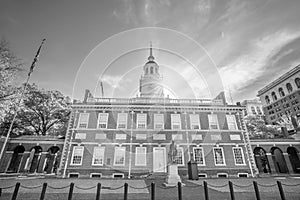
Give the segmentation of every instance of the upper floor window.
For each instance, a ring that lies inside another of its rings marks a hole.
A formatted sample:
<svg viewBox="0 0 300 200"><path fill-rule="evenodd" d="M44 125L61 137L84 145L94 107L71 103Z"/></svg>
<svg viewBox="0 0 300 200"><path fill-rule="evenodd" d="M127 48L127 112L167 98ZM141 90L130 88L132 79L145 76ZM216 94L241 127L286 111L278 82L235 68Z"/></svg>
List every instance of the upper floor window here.
<svg viewBox="0 0 300 200"><path fill-rule="evenodd" d="M233 153L235 161L235 164L238 165L245 165L245 161L243 151L244 150L240 147L233 147Z"/></svg>
<svg viewBox="0 0 300 200"><path fill-rule="evenodd" d="M83 146L74 146L73 149L72 157L71 161L71 165L81 165L82 163L84 148Z"/></svg>
<svg viewBox="0 0 300 200"><path fill-rule="evenodd" d="M224 154L223 149L222 147L215 147L214 149L213 147L214 156L215 164L216 166L221 165L226 165L225 162Z"/></svg>
<svg viewBox="0 0 300 200"><path fill-rule="evenodd" d="M200 129L200 122L199 115L197 114L190 114L190 123L191 129L194 129L192 130L196 129Z"/></svg>
<svg viewBox="0 0 300 200"><path fill-rule="evenodd" d="M171 129L176 129L174 130L181 129L181 121L180 114L171 114Z"/></svg>
<svg viewBox="0 0 300 200"><path fill-rule="evenodd" d="M235 115L226 115L226 117L229 131L230 130L237 130L237 127Z"/></svg>
<svg viewBox="0 0 300 200"><path fill-rule="evenodd" d="M153 67L151 67L150 70L150 74L153 74Z"/></svg>
<svg viewBox="0 0 300 200"><path fill-rule="evenodd" d="M259 115L262 115L262 112L259 106L257 106L256 109Z"/></svg>
<svg viewBox="0 0 300 200"><path fill-rule="evenodd" d="M138 166L145 166L146 164L146 147L136 147L135 161L135 165Z"/></svg>
<svg viewBox="0 0 300 200"><path fill-rule="evenodd" d="M147 66L146 71L145 73L148 74L148 68Z"/></svg>
<svg viewBox="0 0 300 200"><path fill-rule="evenodd" d="M175 157L175 160L174 161L177 165L182 166L184 165L184 152L182 147L178 147L177 149L177 153Z"/></svg>
<svg viewBox="0 0 300 200"><path fill-rule="evenodd" d="M104 163L104 153L105 147L94 147L93 157L92 161L92 165L97 165L102 166Z"/></svg>
<svg viewBox="0 0 300 200"><path fill-rule="evenodd" d="M194 159L197 163L199 165L205 165L205 162L203 148L201 147L194 147L193 150L193 155Z"/></svg>
<svg viewBox="0 0 300 200"><path fill-rule="evenodd" d="M147 115L144 113L141 113L137 114L137 128L140 129L146 129L147 125Z"/></svg>
<svg viewBox="0 0 300 200"><path fill-rule="evenodd" d="M216 114L210 114L208 115L209 127L211 129L219 129L218 121L217 116Z"/></svg>
<svg viewBox="0 0 300 200"><path fill-rule="evenodd" d="M267 95L266 94L265 99L266 103L269 104L270 102L269 96Z"/></svg>
<svg viewBox="0 0 300 200"><path fill-rule="evenodd" d="M99 113L98 118L98 128L102 129L106 129L107 127L108 117L108 113Z"/></svg>
<svg viewBox="0 0 300 200"><path fill-rule="evenodd" d="M117 126L118 129L126 129L127 127L127 113L118 113Z"/></svg>
<svg viewBox="0 0 300 200"><path fill-rule="evenodd" d="M278 90L279 91L279 95L282 97L286 96L285 95L284 90L283 92L283 88L280 87Z"/></svg>
<svg viewBox="0 0 300 200"><path fill-rule="evenodd" d="M274 92L272 92L271 95L273 100L276 101L277 99L276 93Z"/></svg>
<svg viewBox="0 0 300 200"><path fill-rule="evenodd" d="M114 165L118 165L122 166L125 165L125 147L115 147L114 160Z"/></svg>
<svg viewBox="0 0 300 200"><path fill-rule="evenodd" d="M289 83L287 83L286 86L288 92L291 93L293 90L292 85Z"/></svg>
<svg viewBox="0 0 300 200"><path fill-rule="evenodd" d="M295 85L296 83L297 88L300 88L300 78L296 78L295 81Z"/></svg>
<svg viewBox="0 0 300 200"><path fill-rule="evenodd" d="M251 108L252 114L256 115L256 111L254 106L251 106Z"/></svg>
<svg viewBox="0 0 300 200"><path fill-rule="evenodd" d="M89 113L80 113L78 123L78 128L83 129L88 127Z"/></svg>
<svg viewBox="0 0 300 200"><path fill-rule="evenodd" d="M162 114L154 114L154 129L163 129L164 127L164 115Z"/></svg>

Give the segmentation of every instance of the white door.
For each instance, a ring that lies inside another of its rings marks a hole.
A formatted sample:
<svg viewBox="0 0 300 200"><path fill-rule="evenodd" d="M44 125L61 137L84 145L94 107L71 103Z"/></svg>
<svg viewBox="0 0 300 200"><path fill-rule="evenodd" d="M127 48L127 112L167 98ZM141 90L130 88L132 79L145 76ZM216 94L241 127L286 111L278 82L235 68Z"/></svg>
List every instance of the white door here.
<svg viewBox="0 0 300 200"><path fill-rule="evenodd" d="M153 150L153 172L166 172L166 149L163 147L154 147Z"/></svg>

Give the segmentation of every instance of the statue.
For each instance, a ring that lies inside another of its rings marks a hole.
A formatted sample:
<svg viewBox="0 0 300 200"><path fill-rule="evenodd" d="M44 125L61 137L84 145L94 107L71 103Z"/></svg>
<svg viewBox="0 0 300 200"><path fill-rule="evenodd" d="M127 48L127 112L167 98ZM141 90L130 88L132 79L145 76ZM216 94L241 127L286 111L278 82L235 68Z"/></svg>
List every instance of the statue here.
<svg viewBox="0 0 300 200"><path fill-rule="evenodd" d="M169 151L168 156L169 163L173 164L177 163L174 161L176 160L177 150L175 144L175 143L172 139L172 143L171 143Z"/></svg>

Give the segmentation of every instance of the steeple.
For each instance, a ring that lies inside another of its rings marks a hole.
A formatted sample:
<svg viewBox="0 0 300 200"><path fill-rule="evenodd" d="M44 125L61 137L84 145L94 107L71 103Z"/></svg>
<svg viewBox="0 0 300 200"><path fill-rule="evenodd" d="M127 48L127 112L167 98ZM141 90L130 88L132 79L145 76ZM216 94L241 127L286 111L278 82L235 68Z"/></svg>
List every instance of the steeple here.
<svg viewBox="0 0 300 200"><path fill-rule="evenodd" d="M152 42L150 42L150 54L148 58L149 61L153 61L154 60L154 56L152 54Z"/></svg>

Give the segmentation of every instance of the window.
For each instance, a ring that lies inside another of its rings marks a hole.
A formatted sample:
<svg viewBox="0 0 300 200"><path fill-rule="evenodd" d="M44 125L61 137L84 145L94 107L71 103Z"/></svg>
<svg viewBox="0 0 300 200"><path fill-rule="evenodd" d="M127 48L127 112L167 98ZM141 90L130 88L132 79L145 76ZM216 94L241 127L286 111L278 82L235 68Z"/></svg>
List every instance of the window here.
<svg viewBox="0 0 300 200"><path fill-rule="evenodd" d="M270 102L269 96L265 96L265 100L268 105Z"/></svg>
<svg viewBox="0 0 300 200"><path fill-rule="evenodd" d="M183 140L183 134L178 134L180 133L176 134L172 134L172 140L176 141L177 140Z"/></svg>
<svg viewBox="0 0 300 200"><path fill-rule="evenodd" d="M79 118L78 124L78 128L83 129L87 128L88 127L89 113L80 113Z"/></svg>
<svg viewBox="0 0 300 200"><path fill-rule="evenodd" d="M114 161L114 165L124 166L125 164L125 147L115 147Z"/></svg>
<svg viewBox="0 0 300 200"><path fill-rule="evenodd" d="M194 147L193 150L194 161L197 162L198 165L205 165L204 155L203 148L201 147Z"/></svg>
<svg viewBox="0 0 300 200"><path fill-rule="evenodd" d="M256 109L259 115L262 115L262 112L259 106L257 106Z"/></svg>
<svg viewBox="0 0 300 200"><path fill-rule="evenodd" d="M251 106L251 110L252 114L256 115L257 114L254 106Z"/></svg>
<svg viewBox="0 0 300 200"><path fill-rule="evenodd" d="M167 135L163 134L154 133L153 136L153 140L166 140L166 136Z"/></svg>
<svg viewBox="0 0 300 200"><path fill-rule="evenodd" d="M300 88L300 78L296 78L295 81L295 85L296 83L297 88Z"/></svg>
<svg viewBox="0 0 300 200"><path fill-rule="evenodd" d="M243 153L243 149L240 147L233 147L233 153L235 161L235 164L238 165L245 165L244 157Z"/></svg>
<svg viewBox="0 0 300 200"><path fill-rule="evenodd" d="M280 97L284 97L285 95L284 90L283 92L283 88L280 87L278 90Z"/></svg>
<svg viewBox="0 0 300 200"><path fill-rule="evenodd" d="M180 114L171 114L171 128L175 130L181 129L181 121Z"/></svg>
<svg viewBox="0 0 300 200"><path fill-rule="evenodd" d="M237 127L235 115L226 115L226 117L229 131L230 130L237 130Z"/></svg>
<svg viewBox="0 0 300 200"><path fill-rule="evenodd" d="M102 166L104 162L104 152L105 148L103 147L94 147L93 157L92 161L92 165L97 165Z"/></svg>
<svg viewBox="0 0 300 200"><path fill-rule="evenodd" d="M237 134L230 134L230 140L241 140L241 136Z"/></svg>
<svg viewBox="0 0 300 200"><path fill-rule="evenodd" d="M69 178L79 178L79 173L69 173Z"/></svg>
<svg viewBox="0 0 300 200"><path fill-rule="evenodd" d="M154 114L154 129L164 129L164 115L162 114Z"/></svg>
<svg viewBox="0 0 300 200"><path fill-rule="evenodd" d="M150 68L150 73L153 74L153 67Z"/></svg>
<svg viewBox="0 0 300 200"><path fill-rule="evenodd" d="M116 140L126 140L127 134L121 133L117 133L116 136Z"/></svg>
<svg viewBox="0 0 300 200"><path fill-rule="evenodd" d="M276 101L277 99L276 93L274 92L272 92L271 95L273 99L273 101Z"/></svg>
<svg viewBox="0 0 300 200"><path fill-rule="evenodd" d="M211 140L218 141L216 140L221 140L222 139L221 134L212 134L211 136Z"/></svg>
<svg viewBox="0 0 300 200"><path fill-rule="evenodd" d="M148 115L139 113L138 115L137 113L137 128L140 129L146 129L147 123L147 116Z"/></svg>
<svg viewBox="0 0 300 200"><path fill-rule="evenodd" d="M82 160L83 156L84 148L83 146L74 146L73 148L73 152L72 156L71 165L80 165L82 164Z"/></svg>
<svg viewBox="0 0 300 200"><path fill-rule="evenodd" d="M193 134L191 135L192 137L193 142L195 140L202 140L202 134Z"/></svg>
<svg viewBox="0 0 300 200"><path fill-rule="evenodd" d="M136 140L146 140L147 138L147 134L137 133L136 136Z"/></svg>
<svg viewBox="0 0 300 200"><path fill-rule="evenodd" d="M286 87L288 91L288 93L291 93L293 90L292 86L289 82L288 84L287 82Z"/></svg>
<svg viewBox="0 0 300 200"><path fill-rule="evenodd" d="M99 113L98 118L98 128L101 129L105 129L107 128L108 114L109 113Z"/></svg>
<svg viewBox="0 0 300 200"><path fill-rule="evenodd" d="M219 129L217 115L213 114L209 114L211 115L208 115L209 127L211 129Z"/></svg>
<svg viewBox="0 0 300 200"><path fill-rule="evenodd" d="M102 133L98 133L95 135L95 139L106 139L106 134Z"/></svg>
<svg viewBox="0 0 300 200"><path fill-rule="evenodd" d="M215 147L214 149L213 147L214 157L215 164L216 166L221 165L225 165L225 162L223 148L221 147Z"/></svg>
<svg viewBox="0 0 300 200"><path fill-rule="evenodd" d="M117 128L120 129L126 129L127 127L127 113L118 113Z"/></svg>
<svg viewBox="0 0 300 200"><path fill-rule="evenodd" d="M177 165L182 166L184 165L184 157L183 148L181 147L177 147L177 153L175 157L175 160L174 161Z"/></svg>
<svg viewBox="0 0 300 200"><path fill-rule="evenodd" d="M146 164L146 147L136 147L135 163L136 166L145 166Z"/></svg>
<svg viewBox="0 0 300 200"><path fill-rule="evenodd" d="M190 123L191 129L194 129L192 130L196 129L200 129L200 122L199 115L197 114L190 114Z"/></svg>
<svg viewBox="0 0 300 200"><path fill-rule="evenodd" d="M86 139L86 133L76 133L75 135L75 139Z"/></svg>

